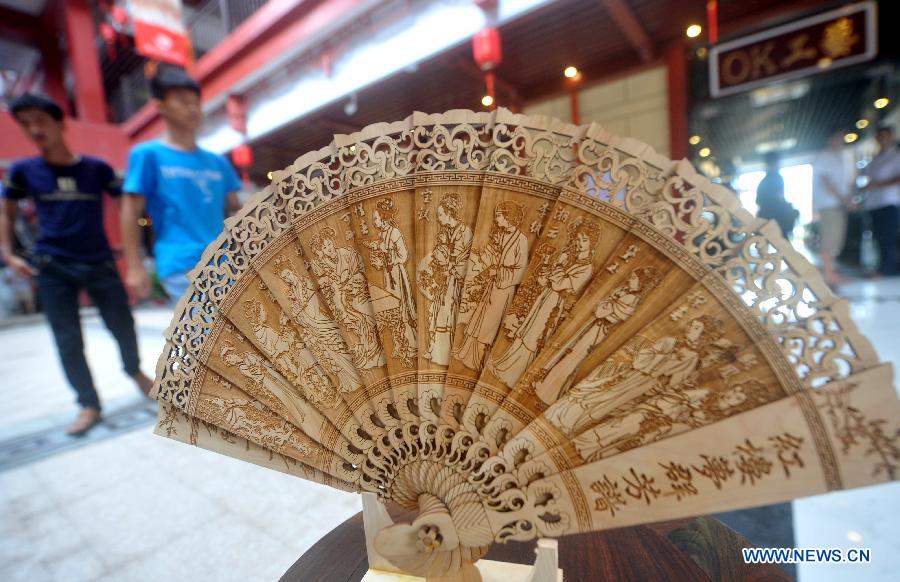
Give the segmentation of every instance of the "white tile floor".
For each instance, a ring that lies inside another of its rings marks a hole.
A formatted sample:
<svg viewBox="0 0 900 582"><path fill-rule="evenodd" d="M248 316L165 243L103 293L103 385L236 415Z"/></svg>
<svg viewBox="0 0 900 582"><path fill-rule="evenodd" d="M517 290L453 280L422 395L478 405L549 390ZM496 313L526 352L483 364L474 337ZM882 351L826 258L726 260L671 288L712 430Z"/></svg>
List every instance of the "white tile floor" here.
<svg viewBox="0 0 900 582"><path fill-rule="evenodd" d="M155 436L149 427L0 474L0 581L77 582L108 580L119 582L210 580L225 581L276 580L304 551L334 527L361 509L359 497ZM74 412L72 398L55 358L51 336L45 326L41 324L0 329L0 344L5 356L0 362L0 397L6 404L0 415L0 434L7 437L53 426L62 427ZM120 404L136 400L134 385L120 370L115 344L97 318L89 317L84 324L88 356L98 389L105 402ZM144 371L151 372L163 344L161 336L172 314L154 309L137 313Z"/></svg>
<svg viewBox="0 0 900 582"><path fill-rule="evenodd" d="M836 547L840 548L863 547L872 549L872 562L868 564L801 564L798 569L798 577L801 582L842 582L853 579L869 581L893 581L898 579L900 570L900 481L890 484L822 495L793 502L794 514L795 540L797 547L814 548ZM856 281L841 287L840 294L851 300L851 313L861 330L872 342L882 360L894 363L894 387L900 389L900 291L900 277L876 281Z"/></svg>
<svg viewBox="0 0 900 582"><path fill-rule="evenodd" d="M358 497L154 436L149 427L0 474L0 581L45 581L90 582L95 580L136 581L275 580L314 542L360 508ZM800 566L800 581L896 580L900 565L900 484L896 484L814 497L794 502L796 542L799 547L871 547L873 564ZM50 334L42 324L1 329L0 396L5 405L0 415L0 438L62 424L73 412L71 397L55 359ZM841 291L853 299L853 316L878 349L882 360L900 362L900 279L850 284ZM89 358L98 388L107 402L123 402L134 398L134 388L119 369L115 346L96 317L85 322ZM164 310L139 311L138 320L144 369L151 373L162 344L161 335L170 317Z"/></svg>

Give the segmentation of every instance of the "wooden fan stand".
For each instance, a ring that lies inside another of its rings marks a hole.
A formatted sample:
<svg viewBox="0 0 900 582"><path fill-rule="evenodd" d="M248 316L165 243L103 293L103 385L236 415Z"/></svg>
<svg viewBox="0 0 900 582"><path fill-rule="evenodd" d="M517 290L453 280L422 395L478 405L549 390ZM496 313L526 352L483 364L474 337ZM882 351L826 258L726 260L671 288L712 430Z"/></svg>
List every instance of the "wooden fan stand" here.
<svg viewBox="0 0 900 582"><path fill-rule="evenodd" d="M452 576L429 577L424 578L404 573L394 566L375 549L375 536L379 531L394 524L386 508L373 493L362 493L364 527L369 568L361 582L555 582L563 582L563 572L558 567L558 542L554 539L542 538L538 540L535 552L537 556L533 566L482 559L475 563L464 562L460 572Z"/></svg>

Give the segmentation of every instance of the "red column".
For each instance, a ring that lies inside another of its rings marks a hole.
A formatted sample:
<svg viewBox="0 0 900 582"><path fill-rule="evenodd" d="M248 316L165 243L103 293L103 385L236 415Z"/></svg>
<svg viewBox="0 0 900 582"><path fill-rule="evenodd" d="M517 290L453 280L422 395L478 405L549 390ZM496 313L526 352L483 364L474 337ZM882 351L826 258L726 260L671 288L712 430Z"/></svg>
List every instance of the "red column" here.
<svg viewBox="0 0 900 582"><path fill-rule="evenodd" d="M79 119L90 122L103 123L107 122L107 114L99 59L95 44L96 33L89 0L68 0L64 5L66 34L68 42L69 58L75 82L75 100Z"/></svg>
<svg viewBox="0 0 900 582"><path fill-rule="evenodd" d="M674 41L666 49L666 59L668 82L668 103L670 143L670 158L677 160L688 156L688 98L687 75L687 64L684 52L685 48L682 41Z"/></svg>
<svg viewBox="0 0 900 582"><path fill-rule="evenodd" d="M569 90L571 123L575 125L580 124L580 119L579 96L578 87L573 86Z"/></svg>

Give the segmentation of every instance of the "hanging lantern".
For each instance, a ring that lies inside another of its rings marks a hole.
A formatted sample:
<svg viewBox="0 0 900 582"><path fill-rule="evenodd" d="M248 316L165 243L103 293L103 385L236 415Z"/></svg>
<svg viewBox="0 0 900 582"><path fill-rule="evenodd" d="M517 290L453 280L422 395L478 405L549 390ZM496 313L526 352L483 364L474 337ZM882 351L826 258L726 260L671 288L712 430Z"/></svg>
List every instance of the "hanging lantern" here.
<svg viewBox="0 0 900 582"><path fill-rule="evenodd" d="M233 149L231 155L233 163L238 167L244 169L249 168L253 163L253 155L252 150L248 144L241 144Z"/></svg>
<svg viewBox="0 0 900 582"><path fill-rule="evenodd" d="M245 143L238 146L233 149L231 155L233 163L241 170L241 177L245 188L250 188L249 175L249 169L253 164L253 154L252 150L248 144Z"/></svg>
<svg viewBox="0 0 900 582"><path fill-rule="evenodd" d="M493 109L496 103L495 86L495 76L493 69L500 65L502 61L502 48L499 30L493 27L488 27L480 31L473 36L473 56L476 63L485 75L486 93L481 103Z"/></svg>
<svg viewBox="0 0 900 582"><path fill-rule="evenodd" d="M502 60L502 50L500 33L498 29L493 27L488 27L480 31L473 36L473 56L476 63L482 71L487 71L495 68L501 64Z"/></svg>
<svg viewBox="0 0 900 582"><path fill-rule="evenodd" d="M706 5L708 30L708 39L710 44L716 44L718 41L718 13L717 0L708 0Z"/></svg>

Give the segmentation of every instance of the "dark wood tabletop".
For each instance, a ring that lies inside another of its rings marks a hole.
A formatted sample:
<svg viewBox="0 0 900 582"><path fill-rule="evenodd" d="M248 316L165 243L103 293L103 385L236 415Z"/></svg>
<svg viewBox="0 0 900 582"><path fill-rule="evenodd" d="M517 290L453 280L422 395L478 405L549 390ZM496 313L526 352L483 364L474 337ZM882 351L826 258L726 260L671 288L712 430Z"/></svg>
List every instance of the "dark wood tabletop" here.
<svg viewBox="0 0 900 582"><path fill-rule="evenodd" d="M743 563L741 548L753 546L746 539L713 518L703 517L564 537L559 539L559 567L563 569L565 582L596 581L715 581L788 581L793 579L776 565L747 565ZM368 569L362 513L360 512L331 531L299 558L281 578L283 582L359 582ZM485 557L492 560L529 564L534 563L535 541L494 544ZM390 512L396 521L411 521L416 515L391 507Z"/></svg>

